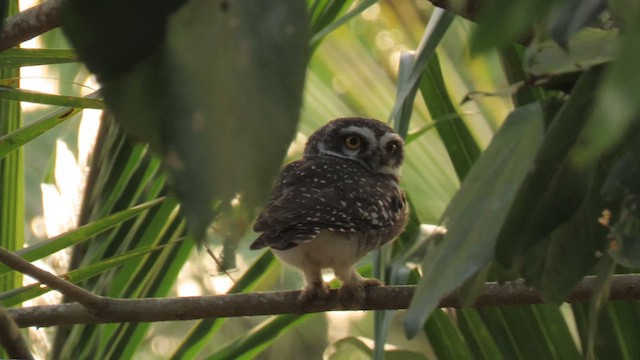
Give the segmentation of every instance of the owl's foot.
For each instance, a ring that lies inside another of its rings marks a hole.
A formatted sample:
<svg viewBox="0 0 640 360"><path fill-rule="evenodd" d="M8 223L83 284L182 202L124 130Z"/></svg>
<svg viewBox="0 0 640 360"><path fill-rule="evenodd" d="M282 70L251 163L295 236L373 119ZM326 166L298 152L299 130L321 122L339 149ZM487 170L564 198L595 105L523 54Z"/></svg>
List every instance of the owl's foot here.
<svg viewBox="0 0 640 360"><path fill-rule="evenodd" d="M345 282L338 291L338 298L342 306L346 308L350 308L357 307L364 304L366 297L366 287L382 286L383 284L380 280L373 278L361 278L360 281L354 282Z"/></svg>
<svg viewBox="0 0 640 360"><path fill-rule="evenodd" d="M299 300L303 306L313 304L317 302L325 302L330 293L330 288L329 284L323 281L315 281L311 283L308 283L302 291L299 297Z"/></svg>

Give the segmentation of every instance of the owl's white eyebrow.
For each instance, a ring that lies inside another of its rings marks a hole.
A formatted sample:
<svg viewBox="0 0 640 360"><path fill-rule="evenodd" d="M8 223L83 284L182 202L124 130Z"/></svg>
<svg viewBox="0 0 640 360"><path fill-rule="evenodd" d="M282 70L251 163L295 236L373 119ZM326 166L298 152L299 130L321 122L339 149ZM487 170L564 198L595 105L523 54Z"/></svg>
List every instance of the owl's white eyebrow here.
<svg viewBox="0 0 640 360"><path fill-rule="evenodd" d="M365 162L360 159L356 158L358 157L348 156L344 154L329 150L326 149L324 144L319 142L318 147L318 152L322 154L334 156L340 158L346 159L358 162L359 163L366 168L369 168Z"/></svg>
<svg viewBox="0 0 640 360"><path fill-rule="evenodd" d="M403 142L402 138L396 133L390 132L389 132L385 134L380 138L380 147L384 147L388 142L396 140L395 141Z"/></svg>
<svg viewBox="0 0 640 360"><path fill-rule="evenodd" d="M340 135L351 133L355 133L361 135L369 144L373 144L377 143L375 133L370 129L352 125L341 130L340 131Z"/></svg>

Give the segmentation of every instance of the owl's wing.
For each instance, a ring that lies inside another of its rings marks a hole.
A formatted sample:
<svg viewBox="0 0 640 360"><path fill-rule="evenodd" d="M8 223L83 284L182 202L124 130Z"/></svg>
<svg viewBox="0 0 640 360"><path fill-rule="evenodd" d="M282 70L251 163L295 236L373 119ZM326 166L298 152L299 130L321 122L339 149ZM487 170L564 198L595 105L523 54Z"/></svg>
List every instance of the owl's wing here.
<svg viewBox="0 0 640 360"><path fill-rule="evenodd" d="M250 245L252 250L268 246L276 249L283 250L293 247L302 242L311 240L324 229L342 232L365 231L390 226L399 212L403 211L404 201L402 191L392 182L382 181L371 174L364 167L345 161L343 166L336 166L334 159L320 159L310 163L295 162L286 167L270 201L255 223L254 231L264 233Z"/></svg>

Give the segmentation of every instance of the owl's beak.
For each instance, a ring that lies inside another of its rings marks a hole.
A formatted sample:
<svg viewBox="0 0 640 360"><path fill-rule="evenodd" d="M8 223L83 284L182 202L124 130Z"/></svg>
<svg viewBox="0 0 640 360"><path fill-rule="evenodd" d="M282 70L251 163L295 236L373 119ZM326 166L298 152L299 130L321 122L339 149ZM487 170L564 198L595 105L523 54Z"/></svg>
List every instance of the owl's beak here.
<svg viewBox="0 0 640 360"><path fill-rule="evenodd" d="M372 154L367 158L367 163L370 169L374 172L378 172L379 169L381 165L381 156L377 154Z"/></svg>

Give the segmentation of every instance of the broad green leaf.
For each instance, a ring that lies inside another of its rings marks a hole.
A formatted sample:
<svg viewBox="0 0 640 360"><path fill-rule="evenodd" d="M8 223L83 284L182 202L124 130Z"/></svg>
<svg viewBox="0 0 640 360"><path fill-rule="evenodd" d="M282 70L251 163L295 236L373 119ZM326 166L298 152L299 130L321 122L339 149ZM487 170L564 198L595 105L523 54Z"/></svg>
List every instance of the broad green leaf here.
<svg viewBox="0 0 640 360"><path fill-rule="evenodd" d="M453 198L443 216L448 230L444 240L425 256L422 265L423 275L404 320L405 330L409 336L415 335L429 315L438 305L439 299L443 297L489 262L493 257L495 241L501 226L504 221L516 194L533 163L534 158L542 141L544 121L543 107L538 102L513 110L489 146L476 162L466 178L457 194ZM446 267L446 273L441 272Z"/></svg>
<svg viewBox="0 0 640 360"><path fill-rule="evenodd" d="M535 166L525 179L524 184L518 192L511 209L497 239L496 258L501 265L508 268L513 266L528 249L573 215L585 196L593 168L575 168L568 159L569 153L576 142L588 116L593 95L593 87L598 83L600 70L594 69L583 75L575 86L570 97L556 113L549 108L545 116L553 119L545 135L543 143L535 159Z"/></svg>
<svg viewBox="0 0 640 360"><path fill-rule="evenodd" d="M0 67L5 67L10 68L14 67L29 66L77 62L78 58L73 50L61 49L31 49L14 48L5 50L0 53Z"/></svg>
<svg viewBox="0 0 640 360"><path fill-rule="evenodd" d="M557 43L566 50L568 50L568 43L571 36L577 31L593 22L601 13L607 9L607 2L603 0L589 0L585 1L577 0L572 0L564 3L562 7L556 11L550 23L551 34Z"/></svg>
<svg viewBox="0 0 640 360"><path fill-rule="evenodd" d="M495 267L494 261L491 261L472 276L463 282L457 290L457 297L462 307L468 307L472 306L476 299L482 292L484 289L485 283L488 281L491 270Z"/></svg>
<svg viewBox="0 0 640 360"><path fill-rule="evenodd" d="M549 242L545 246L546 250L542 256L544 266L541 272L541 282L535 285L539 290L542 298L547 302L561 304L566 298L569 293L582 278L589 273L598 260L597 254L603 252L607 239L608 228L597 221L602 215L602 210L610 207L609 203L605 202L601 195L602 184L604 175L599 168L592 180L589 191L580 207L570 219L558 227L550 236Z"/></svg>
<svg viewBox="0 0 640 360"><path fill-rule="evenodd" d="M17 88L9 86L4 86L0 85L0 98L3 99L45 104L76 108L84 108L103 109L105 104L101 101L93 98L85 97L66 96L42 93L34 91Z"/></svg>
<svg viewBox="0 0 640 360"><path fill-rule="evenodd" d="M640 3L630 2L619 15L621 19L621 30L620 45L617 52L617 59L607 69L603 77L602 84L598 88L594 108L589 117L584 133L580 138L580 146L572 156L573 160L580 166L586 166L597 161L599 157L612 149L623 139L627 132L640 122L640 73L637 68L637 60L640 56L640 46L637 40L640 35L640 24L637 20L640 16Z"/></svg>
<svg viewBox="0 0 640 360"><path fill-rule="evenodd" d="M178 88L185 89L181 102L196 127L185 127L183 121L172 121L163 130L176 135L165 148L176 152L165 157L165 163L177 184L176 189L191 230L198 239L210 221L212 201L227 201L241 192L244 205L250 208L264 201L294 135L301 105L305 71L308 61L308 27L305 3L282 0L266 2L258 1L237 3L223 11L209 1L196 0L181 10L171 21L172 34L168 40L169 62L178 72L173 80ZM186 166L176 166L173 161L175 157ZM185 110L179 107L177 115L185 115Z"/></svg>
<svg viewBox="0 0 640 360"><path fill-rule="evenodd" d="M547 40L533 44L525 52L523 62L527 73L536 76L550 76L582 71L597 65L610 62L614 60L619 47L619 33L617 29L606 30L591 28L585 28L574 35L569 42L567 51L561 48L558 44L551 40Z"/></svg>
<svg viewBox="0 0 640 360"><path fill-rule="evenodd" d="M201 239L213 216L213 208L219 204L224 208L233 197L242 192L242 204L250 208L263 202L294 134L299 113L304 76L308 58L308 28L305 3L287 1L269 2L253 1L221 5L210 1L194 0L179 9L169 20L166 44L163 51L154 52L123 76L106 81L103 88L105 99L112 107L118 120L132 136L147 141L161 154L189 226L196 239ZM160 79L158 73L168 74Z"/></svg>
<svg viewBox="0 0 640 360"><path fill-rule="evenodd" d="M61 14L62 29L89 70L97 75L100 81L109 80L124 74L161 47L165 37L167 26L168 16L187 1L179 0L158 2L151 0L141 0L137 1L121 0L106 2L95 0L70 0L63 3Z"/></svg>
<svg viewBox="0 0 640 360"><path fill-rule="evenodd" d="M472 53L479 53L493 47L501 47L518 40L532 29L534 22L538 21L554 3L554 0L522 0L518 1L502 0L489 0L481 8L477 18L478 25L471 46Z"/></svg>

